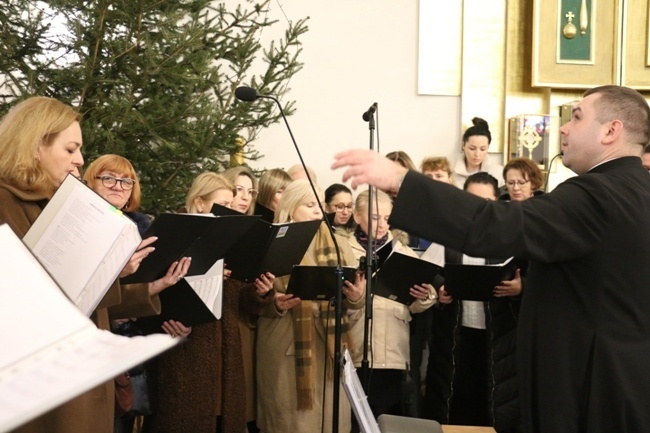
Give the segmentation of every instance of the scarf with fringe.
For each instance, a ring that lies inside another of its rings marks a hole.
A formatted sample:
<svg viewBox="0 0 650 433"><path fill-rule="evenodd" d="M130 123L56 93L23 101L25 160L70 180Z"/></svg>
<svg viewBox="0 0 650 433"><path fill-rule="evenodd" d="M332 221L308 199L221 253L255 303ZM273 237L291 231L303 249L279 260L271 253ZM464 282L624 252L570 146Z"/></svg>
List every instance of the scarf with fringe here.
<svg viewBox="0 0 650 433"><path fill-rule="evenodd" d="M322 361L315 358L315 342L316 326L313 311L315 303L320 311L320 321L325 332L327 360L325 368L327 369L328 378L332 379L334 357L335 337L335 308L327 301L301 301L301 303L292 309L295 347L296 382L297 392L297 409L301 411L309 410L313 408L315 390L314 383L315 365ZM301 263L303 265L336 266L337 262L335 246L325 223L322 223ZM349 330L349 321L344 313L341 324L342 334L342 352L345 347L352 351L352 340ZM342 265L347 265L346 260L341 252Z"/></svg>

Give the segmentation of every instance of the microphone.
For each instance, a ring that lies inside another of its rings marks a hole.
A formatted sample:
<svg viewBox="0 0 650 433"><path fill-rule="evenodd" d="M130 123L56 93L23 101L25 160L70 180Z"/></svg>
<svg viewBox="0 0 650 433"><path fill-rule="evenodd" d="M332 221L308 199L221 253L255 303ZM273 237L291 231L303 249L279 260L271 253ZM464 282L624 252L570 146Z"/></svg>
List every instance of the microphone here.
<svg viewBox="0 0 650 433"><path fill-rule="evenodd" d="M334 234L334 230L331 223L327 217L320 200L318 200L318 205L323 215L323 219L327 225L329 233L333 240L337 261L336 271L337 291L335 302L335 358L333 372L333 383L338 384L341 376L341 339L342 331L341 327L342 313L342 287L344 278L343 274L341 254L339 245ZM290 135L291 139L307 178L315 197L318 197L314 182L309 175L309 173L282 107L280 103L274 96L266 95L261 95L253 88L242 86L235 89L235 97L241 101L250 102L254 101L259 98L265 98L273 100L278 107L282 117ZM332 429L333 433L338 433L339 415L339 399L340 387L335 385L333 390L332 421ZM376 102L373 109L373 114L376 107Z"/></svg>
<svg viewBox="0 0 650 433"><path fill-rule="evenodd" d="M235 97L239 100L246 102L251 102L261 97L255 89L248 87L242 86L235 89Z"/></svg>
<svg viewBox="0 0 650 433"><path fill-rule="evenodd" d="M372 104L367 111L363 113L362 117L364 121L369 122L370 118L375 112L378 106L377 102L376 102Z"/></svg>

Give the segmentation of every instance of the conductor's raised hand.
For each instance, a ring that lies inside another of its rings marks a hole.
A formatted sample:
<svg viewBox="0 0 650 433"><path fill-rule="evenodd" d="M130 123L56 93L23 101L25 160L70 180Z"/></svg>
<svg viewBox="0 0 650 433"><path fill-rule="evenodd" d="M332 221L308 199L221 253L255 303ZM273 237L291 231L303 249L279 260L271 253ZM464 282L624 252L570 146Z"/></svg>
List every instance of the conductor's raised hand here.
<svg viewBox="0 0 650 433"><path fill-rule="evenodd" d="M142 260L156 249L150 245L158 239L158 238L154 236L142 240L138 247L136 251L131 257L128 262L119 275L119 278L123 278L136 272Z"/></svg>
<svg viewBox="0 0 650 433"><path fill-rule="evenodd" d="M398 191L402 181L408 170L397 163L379 155L377 152L369 150L353 149L336 154L334 163L331 167L332 169L343 168L347 168L343 174L343 182L350 180L352 188L355 189L362 184L366 184L377 187L382 190L395 193Z"/></svg>

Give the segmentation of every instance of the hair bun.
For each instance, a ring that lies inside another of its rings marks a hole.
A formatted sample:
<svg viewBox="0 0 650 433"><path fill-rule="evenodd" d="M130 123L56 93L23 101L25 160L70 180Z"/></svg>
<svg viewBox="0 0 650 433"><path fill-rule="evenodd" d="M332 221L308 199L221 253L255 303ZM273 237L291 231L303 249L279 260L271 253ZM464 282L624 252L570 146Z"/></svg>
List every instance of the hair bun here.
<svg viewBox="0 0 650 433"><path fill-rule="evenodd" d="M489 131L489 126L487 121L483 119L478 117L474 117L472 120L472 124L477 128L479 128L484 129Z"/></svg>

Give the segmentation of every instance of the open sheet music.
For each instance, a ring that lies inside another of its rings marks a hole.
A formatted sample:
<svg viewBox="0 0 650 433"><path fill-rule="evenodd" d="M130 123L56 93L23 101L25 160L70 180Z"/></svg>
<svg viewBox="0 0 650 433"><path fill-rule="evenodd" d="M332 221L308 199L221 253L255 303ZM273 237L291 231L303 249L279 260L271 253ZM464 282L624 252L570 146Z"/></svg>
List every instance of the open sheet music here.
<svg viewBox="0 0 650 433"><path fill-rule="evenodd" d="M176 284L159 293L161 305L161 313L156 316L137 318L138 327L144 334L159 333L164 332L162 328L163 322L170 320L180 321L184 326L193 326L218 320L222 314L223 284L223 260L218 260L206 274L195 276L187 276Z"/></svg>
<svg viewBox="0 0 650 433"><path fill-rule="evenodd" d="M72 301L88 316L92 313L135 251L141 240L135 223L74 176L68 175L23 239L26 244Z"/></svg>
<svg viewBox="0 0 650 433"><path fill-rule="evenodd" d="M166 335L128 338L100 330L68 299L50 276L10 228L5 224L0 226L0 273L3 281L0 297L0 340L0 431L9 431L114 377L124 371L175 345L179 341Z"/></svg>

